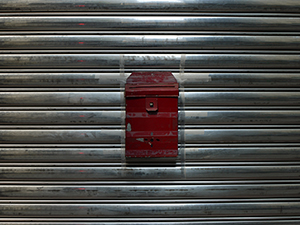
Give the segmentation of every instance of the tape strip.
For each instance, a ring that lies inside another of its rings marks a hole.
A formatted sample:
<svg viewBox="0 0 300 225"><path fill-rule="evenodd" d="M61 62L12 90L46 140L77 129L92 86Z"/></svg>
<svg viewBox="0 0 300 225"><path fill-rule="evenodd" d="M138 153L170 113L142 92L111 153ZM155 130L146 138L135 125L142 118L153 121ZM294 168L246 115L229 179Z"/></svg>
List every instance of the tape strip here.
<svg viewBox="0 0 300 225"><path fill-rule="evenodd" d="M181 86L180 97L180 103L181 103L179 108L180 112L180 122L179 120L180 128L180 148L181 166L181 175L184 180L186 177L185 164L186 160L185 143L185 122L185 99L184 88L185 87Z"/></svg>
<svg viewBox="0 0 300 225"><path fill-rule="evenodd" d="M185 164L186 160L185 143L185 97L184 82L183 84L184 78L184 69L185 67L186 55L184 54L181 55L180 66L180 75L179 73L180 81L180 108L179 106L180 114L180 119L179 123L181 128L180 133L180 147L181 167L181 177L182 179L186 179L186 168Z"/></svg>
<svg viewBox="0 0 300 225"><path fill-rule="evenodd" d="M119 61L120 67L120 74L121 78L124 78L125 74L124 76L125 64L124 55L122 54L120 54L120 61L119 59L120 63Z"/></svg>
<svg viewBox="0 0 300 225"><path fill-rule="evenodd" d="M120 58L119 62L120 66L120 75L119 79L120 83L120 99L121 117L121 128L122 126L120 138L121 148L121 162L122 168L126 167L125 145L125 137L126 139L125 126L126 112L123 110L127 110L125 108L125 87L126 79L124 71L125 70L124 55L122 54L120 54Z"/></svg>
<svg viewBox="0 0 300 225"><path fill-rule="evenodd" d="M182 81L183 79L185 66L186 56L185 54L181 54L180 67L180 75Z"/></svg>

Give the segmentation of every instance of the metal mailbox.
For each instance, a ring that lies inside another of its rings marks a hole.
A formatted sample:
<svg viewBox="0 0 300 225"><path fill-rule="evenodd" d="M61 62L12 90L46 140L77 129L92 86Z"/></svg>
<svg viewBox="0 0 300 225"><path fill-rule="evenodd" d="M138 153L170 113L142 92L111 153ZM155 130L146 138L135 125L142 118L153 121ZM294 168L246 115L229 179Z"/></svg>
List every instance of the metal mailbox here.
<svg viewBox="0 0 300 225"><path fill-rule="evenodd" d="M135 72L128 78L125 86L126 108L126 157L176 157L178 154L178 94L179 96L178 84L171 72Z"/></svg>

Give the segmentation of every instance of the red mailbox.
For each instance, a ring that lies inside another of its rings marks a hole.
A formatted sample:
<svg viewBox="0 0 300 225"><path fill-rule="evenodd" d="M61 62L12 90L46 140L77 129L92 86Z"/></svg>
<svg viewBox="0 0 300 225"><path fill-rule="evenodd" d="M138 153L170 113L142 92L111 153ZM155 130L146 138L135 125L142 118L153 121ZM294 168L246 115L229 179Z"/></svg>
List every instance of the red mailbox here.
<svg viewBox="0 0 300 225"><path fill-rule="evenodd" d="M178 154L178 94L179 96L178 84L171 72L135 72L128 78L125 86L126 108L126 157L176 157Z"/></svg>

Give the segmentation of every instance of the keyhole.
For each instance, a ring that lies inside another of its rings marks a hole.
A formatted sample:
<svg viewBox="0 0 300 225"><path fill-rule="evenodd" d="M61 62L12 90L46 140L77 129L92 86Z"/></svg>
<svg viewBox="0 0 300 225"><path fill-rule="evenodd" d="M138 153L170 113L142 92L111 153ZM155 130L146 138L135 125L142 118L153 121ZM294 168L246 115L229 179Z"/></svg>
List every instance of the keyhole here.
<svg viewBox="0 0 300 225"><path fill-rule="evenodd" d="M150 102L150 107L153 107L154 105L154 103L152 102Z"/></svg>

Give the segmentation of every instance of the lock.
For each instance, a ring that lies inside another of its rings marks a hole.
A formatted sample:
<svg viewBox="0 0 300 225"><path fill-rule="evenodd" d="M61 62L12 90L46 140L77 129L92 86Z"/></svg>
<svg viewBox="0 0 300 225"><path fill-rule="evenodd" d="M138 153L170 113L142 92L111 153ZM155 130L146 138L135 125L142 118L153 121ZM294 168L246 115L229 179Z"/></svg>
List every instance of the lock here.
<svg viewBox="0 0 300 225"><path fill-rule="evenodd" d="M151 112L159 111L158 110L158 102L157 98L146 98L146 111Z"/></svg>
<svg viewBox="0 0 300 225"><path fill-rule="evenodd" d="M178 154L178 97L179 93L178 84L174 76L169 72L137 72L131 74L127 80L125 87L126 109L126 148L125 153L126 157L136 158L147 157L176 157Z"/></svg>

